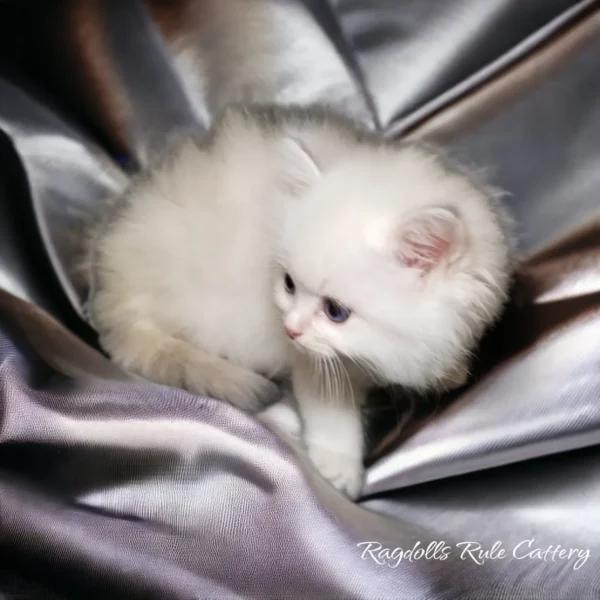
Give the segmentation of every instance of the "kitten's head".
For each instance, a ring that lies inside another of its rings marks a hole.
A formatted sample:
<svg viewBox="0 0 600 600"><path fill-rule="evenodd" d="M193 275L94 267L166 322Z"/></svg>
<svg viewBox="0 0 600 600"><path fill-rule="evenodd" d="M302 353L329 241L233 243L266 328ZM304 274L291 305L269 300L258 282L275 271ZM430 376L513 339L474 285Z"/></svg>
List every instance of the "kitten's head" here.
<svg viewBox="0 0 600 600"><path fill-rule="evenodd" d="M279 268L275 286L275 300L289 336L300 350L326 357L343 356L360 363L383 382L418 387L441 385L453 369L465 361L488 325L498 317L505 300L510 278L510 254L501 219L489 193L473 183L469 177L444 165L437 155L420 147L358 144L336 152L319 152L298 139L286 138L278 149L285 166L285 197L282 201L277 252Z"/></svg>

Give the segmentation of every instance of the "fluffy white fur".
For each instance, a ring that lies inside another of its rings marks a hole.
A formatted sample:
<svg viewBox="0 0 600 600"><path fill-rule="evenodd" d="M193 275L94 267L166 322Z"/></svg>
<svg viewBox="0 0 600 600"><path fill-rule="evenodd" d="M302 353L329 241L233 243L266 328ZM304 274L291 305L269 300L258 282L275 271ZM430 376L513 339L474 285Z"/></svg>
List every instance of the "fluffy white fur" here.
<svg viewBox="0 0 600 600"><path fill-rule="evenodd" d="M95 245L95 289L89 309L103 346L120 365L152 380L225 399L245 409L257 409L279 393L271 378L290 376L303 423L303 438L315 466L336 486L354 497L361 486L363 444L360 408L369 386L394 383L421 389L459 386L466 379L469 354L489 324L499 316L509 283L510 265L507 238L492 194L426 148L384 141L321 109L228 109L216 123L209 141L186 140L151 172L133 182ZM324 312L324 301L331 298L352 311L344 323L335 323ZM294 280L293 294L285 286L285 273ZM295 331L293 342L285 333Z"/></svg>

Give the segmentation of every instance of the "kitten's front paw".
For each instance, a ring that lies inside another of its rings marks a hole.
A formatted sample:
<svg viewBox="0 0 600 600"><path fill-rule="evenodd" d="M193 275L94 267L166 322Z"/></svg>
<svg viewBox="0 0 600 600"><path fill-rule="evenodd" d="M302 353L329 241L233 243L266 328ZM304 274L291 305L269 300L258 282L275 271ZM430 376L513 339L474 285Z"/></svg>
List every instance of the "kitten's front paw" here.
<svg viewBox="0 0 600 600"><path fill-rule="evenodd" d="M298 414L292 407L280 401L264 410L258 416L259 420L277 431L280 431L297 441L301 440L302 423Z"/></svg>
<svg viewBox="0 0 600 600"><path fill-rule="evenodd" d="M232 380L227 391L224 396L229 402L246 410L255 411L260 410L274 401L280 398L281 394L279 387L272 381L256 373L249 371L240 371L239 376Z"/></svg>
<svg viewBox="0 0 600 600"><path fill-rule="evenodd" d="M315 466L318 470L334 487L343 492L352 499L356 499L362 489L363 477L363 470L362 459L359 457L335 451L323 446L316 444L310 444L308 448L309 456Z"/></svg>

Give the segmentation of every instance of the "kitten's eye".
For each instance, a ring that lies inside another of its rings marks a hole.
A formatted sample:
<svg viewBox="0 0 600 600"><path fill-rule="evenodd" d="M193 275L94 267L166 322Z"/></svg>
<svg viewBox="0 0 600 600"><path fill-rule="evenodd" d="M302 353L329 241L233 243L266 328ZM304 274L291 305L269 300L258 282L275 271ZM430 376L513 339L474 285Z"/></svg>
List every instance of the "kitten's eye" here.
<svg viewBox="0 0 600 600"><path fill-rule="evenodd" d="M327 317L332 321L336 323L341 323L345 321L350 317L351 313L350 309L347 308L338 302L330 298L326 298L323 303L323 310Z"/></svg>
<svg viewBox="0 0 600 600"><path fill-rule="evenodd" d="M284 277L284 283L286 291L290 294L294 294L296 289L295 283L294 282L290 275L286 273Z"/></svg>

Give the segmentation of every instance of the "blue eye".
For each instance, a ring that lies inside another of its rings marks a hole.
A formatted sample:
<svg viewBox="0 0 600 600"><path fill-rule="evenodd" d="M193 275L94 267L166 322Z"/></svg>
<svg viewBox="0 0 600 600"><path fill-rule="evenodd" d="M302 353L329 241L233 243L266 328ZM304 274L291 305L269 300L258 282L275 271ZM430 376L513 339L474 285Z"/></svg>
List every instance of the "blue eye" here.
<svg viewBox="0 0 600 600"><path fill-rule="evenodd" d="M346 321L350 317L351 313L350 309L347 308L338 302L334 300L329 298L325 298L323 304L323 310L327 317L332 321L336 323L341 323Z"/></svg>
<svg viewBox="0 0 600 600"><path fill-rule="evenodd" d="M294 294L296 289L295 283L294 282L290 275L286 273L284 277L284 281L285 289L289 294Z"/></svg>

